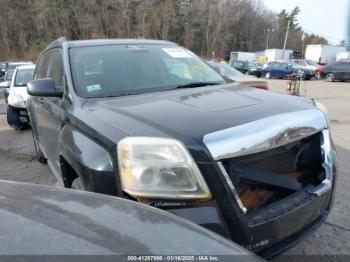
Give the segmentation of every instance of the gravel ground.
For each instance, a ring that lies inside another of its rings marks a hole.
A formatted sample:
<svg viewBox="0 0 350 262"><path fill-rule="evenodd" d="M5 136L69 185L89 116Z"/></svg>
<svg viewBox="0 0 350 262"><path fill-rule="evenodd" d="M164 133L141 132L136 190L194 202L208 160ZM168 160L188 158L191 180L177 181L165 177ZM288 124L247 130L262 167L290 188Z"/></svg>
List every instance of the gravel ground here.
<svg viewBox="0 0 350 262"><path fill-rule="evenodd" d="M304 82L302 85L304 89L303 94L309 97L315 98L327 107L332 125L332 134L337 147L339 162L339 170L337 182L337 188L335 197L333 210L325 223L317 230L296 246L284 254L288 256L282 256L278 260L291 261L300 255L327 255L328 260L335 261L350 261L350 175L349 177L350 163L350 83L329 83L314 80ZM2 98L0 98L0 179L9 180L22 181L56 186L56 180L46 165L41 164L35 160L35 153L32 141L32 135L30 130L20 131L15 131L7 126L5 115L6 107ZM286 85L286 80L269 80L270 89L275 92L285 93ZM320 257L314 257L316 261ZM346 257L338 255L347 255Z"/></svg>

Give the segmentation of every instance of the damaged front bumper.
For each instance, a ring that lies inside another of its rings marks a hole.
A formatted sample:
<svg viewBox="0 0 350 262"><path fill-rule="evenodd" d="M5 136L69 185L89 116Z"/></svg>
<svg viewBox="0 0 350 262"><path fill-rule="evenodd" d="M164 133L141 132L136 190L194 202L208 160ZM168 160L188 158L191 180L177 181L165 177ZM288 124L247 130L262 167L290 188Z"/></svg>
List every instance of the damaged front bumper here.
<svg viewBox="0 0 350 262"><path fill-rule="evenodd" d="M277 116L210 134L204 137L204 142L215 161L208 163L198 163L199 168L205 177L214 197L213 203L200 203L173 208L169 211L210 229L267 258L273 257L287 249L322 223L330 211L333 196L336 174L336 153L330 137L328 124L324 115L320 110L307 110ZM306 173L310 174L312 170L317 170L314 177L306 177L312 181L308 182L299 177L295 177L295 185L290 185L291 178L284 176L282 171L270 170L264 173L272 179L280 177L279 181L274 181L269 185L264 175L254 181L252 177L242 175L243 180L248 180L248 186L261 183L263 188L272 191L271 188L281 188L288 193L254 209L248 208L242 198L242 190L237 189L237 183L234 176L238 174L233 172L227 161L233 161L229 164L236 168L237 161L243 158L245 167L253 163L257 168L256 159L265 157L267 152L267 160L276 150L278 154L295 151L295 162L299 161L298 149L303 150L303 155L318 154L314 159L305 157L303 165L309 168ZM311 163L317 159L317 166Z"/></svg>

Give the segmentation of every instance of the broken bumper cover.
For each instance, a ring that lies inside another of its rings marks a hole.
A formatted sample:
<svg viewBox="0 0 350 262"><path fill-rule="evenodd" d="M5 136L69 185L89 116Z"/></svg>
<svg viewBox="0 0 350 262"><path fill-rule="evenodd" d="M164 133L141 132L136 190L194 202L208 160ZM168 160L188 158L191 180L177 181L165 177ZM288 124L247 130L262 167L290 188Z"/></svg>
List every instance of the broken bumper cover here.
<svg viewBox="0 0 350 262"><path fill-rule="evenodd" d="M215 198L212 213L218 214L210 217L204 209L193 209L185 211L186 215L179 209L172 211L175 213L227 237L241 245L267 258L273 257L284 251L301 239L322 223L330 211L333 195L336 173L336 157L334 147L331 140L326 119L324 113L319 110L305 110L271 117L206 135L203 140L215 162L198 164L202 173L207 179ZM324 180L317 186L308 186L277 202L262 208L257 212L247 213L246 207L242 203L233 183L221 162L225 159L250 155L266 151L292 143L319 133L322 138L321 143L321 150L323 158ZM210 223L205 220L213 217Z"/></svg>
<svg viewBox="0 0 350 262"><path fill-rule="evenodd" d="M237 219L226 220L215 200L208 203L201 203L186 207L175 207L167 210L194 223L202 226L236 242L254 252L267 259L272 258L280 254L299 242L322 224L328 215L330 210L332 200L333 190L331 190L326 193L319 196L311 194L307 192L298 192L297 195L292 195L283 206L284 210L280 210L282 213L274 217L255 217L252 215L245 221L240 221L242 230L235 232L229 230L228 223L238 223ZM278 205L270 207L266 211L267 215L273 209L279 209ZM241 211L236 208L236 212Z"/></svg>

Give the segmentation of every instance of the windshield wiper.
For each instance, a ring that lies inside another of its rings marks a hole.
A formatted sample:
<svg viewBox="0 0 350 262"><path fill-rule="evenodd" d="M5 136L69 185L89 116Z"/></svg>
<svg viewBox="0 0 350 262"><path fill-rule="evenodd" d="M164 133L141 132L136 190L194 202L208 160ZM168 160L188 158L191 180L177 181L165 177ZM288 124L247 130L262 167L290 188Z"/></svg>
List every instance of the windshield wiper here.
<svg viewBox="0 0 350 262"><path fill-rule="evenodd" d="M190 82L192 83L182 84L175 87L178 88L190 88L201 87L213 85L218 85L223 83L220 82Z"/></svg>

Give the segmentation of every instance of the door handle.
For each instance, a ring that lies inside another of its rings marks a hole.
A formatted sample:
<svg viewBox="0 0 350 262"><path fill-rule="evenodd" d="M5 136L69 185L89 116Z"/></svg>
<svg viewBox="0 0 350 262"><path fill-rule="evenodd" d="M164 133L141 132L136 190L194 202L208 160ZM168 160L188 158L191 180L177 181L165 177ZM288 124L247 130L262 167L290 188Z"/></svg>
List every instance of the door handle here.
<svg viewBox="0 0 350 262"><path fill-rule="evenodd" d="M39 104L43 105L44 103L44 99L45 98L41 97L38 99L39 103Z"/></svg>

